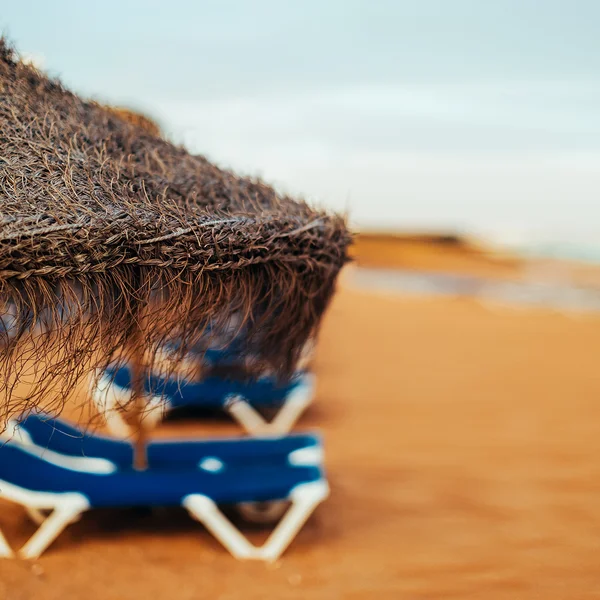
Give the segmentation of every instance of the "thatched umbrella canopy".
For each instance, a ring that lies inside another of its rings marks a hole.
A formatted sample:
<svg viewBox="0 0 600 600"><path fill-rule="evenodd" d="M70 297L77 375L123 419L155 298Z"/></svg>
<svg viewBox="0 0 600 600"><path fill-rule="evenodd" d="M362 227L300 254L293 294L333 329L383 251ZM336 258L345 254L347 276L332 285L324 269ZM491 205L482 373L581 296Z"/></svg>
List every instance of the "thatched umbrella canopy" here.
<svg viewBox="0 0 600 600"><path fill-rule="evenodd" d="M95 103L82 100L36 70L18 61L6 43L0 40L0 305L10 303L17 313L14 335L5 338L0 368L0 417L15 408L38 407L47 391L60 381L59 403L91 368L113 362L120 348L152 362L153 353L167 340L177 338L180 357L197 341L209 324L214 332L234 313L240 316L248 342L248 352L282 375L291 370L309 336L313 335L334 290L337 274L346 261L350 238L343 219L282 196L260 181L235 176L127 121ZM38 365L34 390L18 398L13 392L27 364ZM33 315L45 323L35 336L28 335Z"/></svg>

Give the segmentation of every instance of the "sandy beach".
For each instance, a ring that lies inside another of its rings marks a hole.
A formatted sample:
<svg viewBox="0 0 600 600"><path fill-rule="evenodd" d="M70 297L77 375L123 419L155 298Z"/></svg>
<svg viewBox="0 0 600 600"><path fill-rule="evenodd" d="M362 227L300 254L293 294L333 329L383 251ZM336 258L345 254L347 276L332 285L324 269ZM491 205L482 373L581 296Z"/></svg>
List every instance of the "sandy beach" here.
<svg viewBox="0 0 600 600"><path fill-rule="evenodd" d="M574 600L600 596L600 420L597 358L600 352L600 317L572 318L542 310L491 311L469 299L407 298L392 294L375 294L342 286L324 324L316 365L319 378L317 400L301 423L301 429L322 429L325 435L327 467L332 487L332 497L320 507L281 560L273 565L236 562L203 528L178 509L150 512L125 510L91 512L69 527L36 563L0 560L0 598L7 600L135 600L145 598L190 600L203 597L252 600L266 597L330 599L455 598ZM0 525L15 547L34 531L21 508L2 503ZM206 424L168 424L163 431L206 431ZM213 431L234 432L235 428L221 422ZM256 541L265 534L253 531Z"/></svg>

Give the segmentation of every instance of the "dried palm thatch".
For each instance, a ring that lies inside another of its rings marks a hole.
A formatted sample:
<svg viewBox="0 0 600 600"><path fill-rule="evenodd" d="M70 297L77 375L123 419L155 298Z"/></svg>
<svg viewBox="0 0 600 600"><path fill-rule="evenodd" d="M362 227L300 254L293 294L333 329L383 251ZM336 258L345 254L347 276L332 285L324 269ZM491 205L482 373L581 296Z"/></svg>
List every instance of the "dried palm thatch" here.
<svg viewBox="0 0 600 600"><path fill-rule="evenodd" d="M176 363L204 334L226 329L231 315L236 314L247 339L247 353L284 376L291 369L307 339L314 334L333 293L337 274L346 261L350 238L343 219L281 196L265 184L217 168L201 156L194 156L93 102L85 102L30 66L20 63L6 43L0 40L0 305L11 305L15 322L11 336L4 334L0 371L0 417L17 408L28 409L51 397L60 404L90 369L104 366L117 357L143 353L150 364L163 343L178 337ZM17 384L24 379L34 380L36 385L25 394L16 394ZM41 324L33 332L31 323Z"/></svg>

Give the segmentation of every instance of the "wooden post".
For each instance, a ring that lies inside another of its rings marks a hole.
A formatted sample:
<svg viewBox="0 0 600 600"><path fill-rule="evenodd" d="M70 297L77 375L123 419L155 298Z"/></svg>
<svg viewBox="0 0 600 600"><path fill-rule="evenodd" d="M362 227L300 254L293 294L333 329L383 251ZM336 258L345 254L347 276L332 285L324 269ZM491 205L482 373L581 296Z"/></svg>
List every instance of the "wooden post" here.
<svg viewBox="0 0 600 600"><path fill-rule="evenodd" d="M147 468L147 433L144 421L144 416L147 405L144 389L145 370L143 361L144 353L140 343L136 343L134 349L131 365L132 400L136 425L136 438L134 442L134 468L138 470L143 470ZM139 342L142 336L138 335L136 341Z"/></svg>

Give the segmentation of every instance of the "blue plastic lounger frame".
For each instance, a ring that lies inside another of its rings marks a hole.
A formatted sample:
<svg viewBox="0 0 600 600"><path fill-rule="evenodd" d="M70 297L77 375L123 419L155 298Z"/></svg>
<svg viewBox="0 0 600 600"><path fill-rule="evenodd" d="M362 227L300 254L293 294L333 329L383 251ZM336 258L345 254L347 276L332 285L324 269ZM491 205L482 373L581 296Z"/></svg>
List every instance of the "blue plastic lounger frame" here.
<svg viewBox="0 0 600 600"><path fill-rule="evenodd" d="M296 461L301 456L311 464L323 464L321 437L314 434L293 434L277 438L277 444L273 443L273 438L255 438L252 444L244 444L242 454L239 440L209 440L187 439L151 441L145 446L149 468L163 468L200 465L206 456L217 456L226 463L240 466L268 460L270 464L287 464L292 455ZM36 445L58 453L76 457L102 458L127 468L133 463L134 452L133 445L128 441L98 434L85 432L63 420L41 413L28 415L19 422L13 420L9 422L10 440L15 438L23 443ZM263 524L275 523L282 516L287 507L286 502L236 502L236 508L245 520ZM41 523L45 516L34 509L26 509L34 522Z"/></svg>
<svg viewBox="0 0 600 600"><path fill-rule="evenodd" d="M300 416L311 402L314 394L314 375L306 372L299 372L286 385L278 385L273 377L265 377L249 382L243 382L212 377L199 382L190 381L182 377L164 378L150 373L145 381L145 388L148 395L147 408L144 417L147 426L151 427L157 424L167 412L175 408L194 407L225 410L251 435L280 434L290 431ZM92 397L98 409L105 417L111 432L122 437L130 436L131 430L123 418L123 407L127 405L132 394L129 368L125 366L118 369L109 368L93 381ZM280 408L270 423L259 412L259 408Z"/></svg>
<svg viewBox="0 0 600 600"><path fill-rule="evenodd" d="M312 433L297 433L279 437L257 438L235 438L207 439L188 438L152 440L145 446L149 469L176 466L197 466L207 456L217 456L226 463L240 466L264 463L286 465L292 456L302 455L313 464L321 465L322 461L322 442L319 435ZM42 413L26 415L21 421L10 420L4 438L18 443L34 445L66 456L104 459L126 469L133 464L134 452L133 444L129 441L93 432L86 432L64 420Z"/></svg>
<svg viewBox="0 0 600 600"><path fill-rule="evenodd" d="M327 497L329 491L320 461L320 444L303 447L290 446L287 438L262 440L245 439L207 442L207 451L196 464L172 464L167 468L154 467L144 471L138 471L99 456L75 456L58 452L35 444L24 428L11 440L0 445L0 498L16 502L41 515L44 510L52 511L18 554L23 558L36 558L52 543L68 524L78 519L82 513L92 508L134 506L183 506L199 521L237 558L273 561L281 555L319 503ZM217 505L244 502L266 502L290 500L292 504L263 546L255 547L224 515ZM14 553L0 532L0 556L11 557ZM281 443L292 449L284 462L281 458ZM243 458L249 453L255 455L252 464ZM203 442L195 442L198 450L196 458L202 456L199 447ZM261 448L256 452L253 445L258 444Z"/></svg>
<svg viewBox="0 0 600 600"><path fill-rule="evenodd" d="M239 331L239 320L235 315L231 317L230 328L225 330L221 336L217 334L215 338L211 340L212 327L208 327L206 331L206 337L197 344L184 358L184 363L195 364L199 363L205 366L222 366L239 364L249 357L246 351L247 347L244 331ZM307 371L314 354L316 342L314 338L309 338L303 348L296 366L297 371ZM168 361L168 356L180 347L177 341L168 343L163 347L164 353L162 359ZM158 357L163 353L159 348Z"/></svg>

